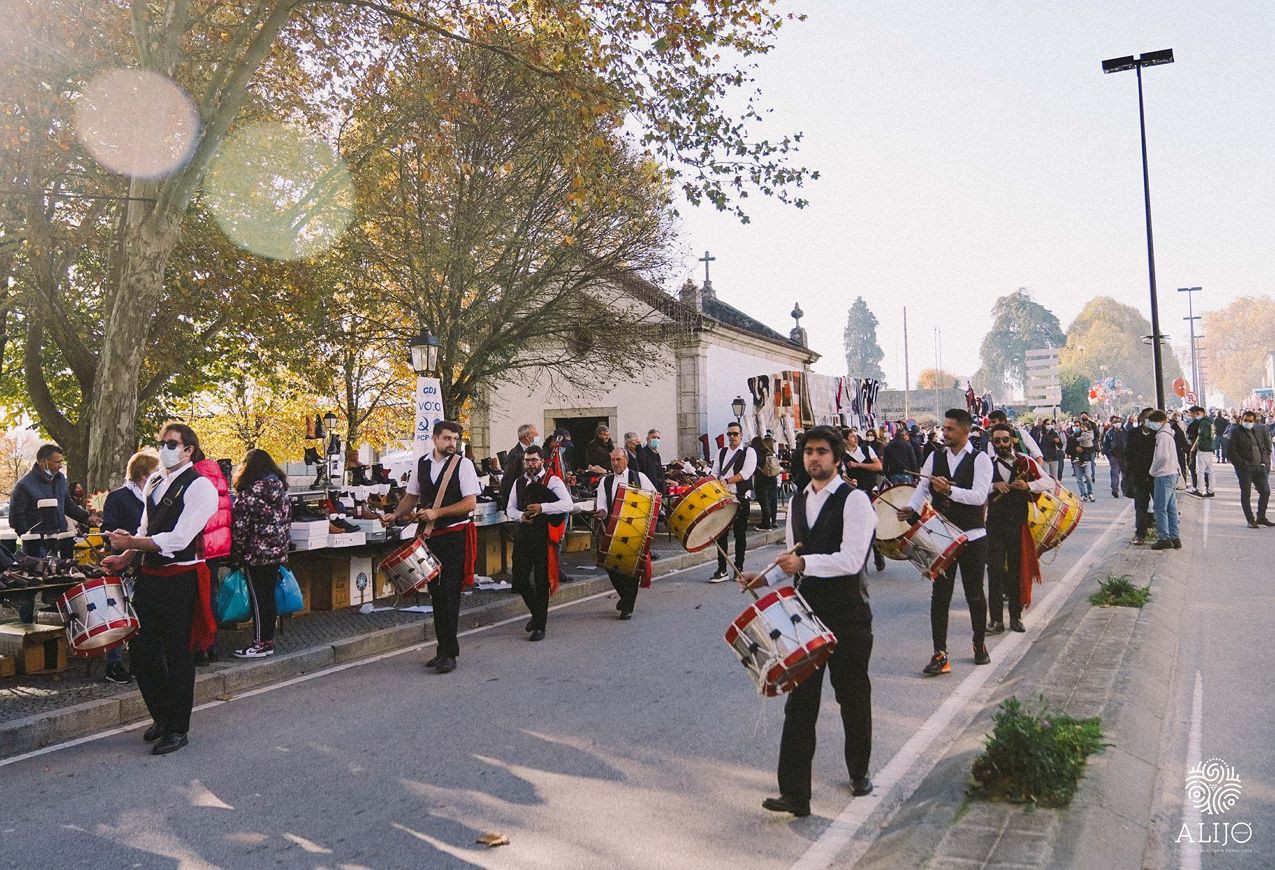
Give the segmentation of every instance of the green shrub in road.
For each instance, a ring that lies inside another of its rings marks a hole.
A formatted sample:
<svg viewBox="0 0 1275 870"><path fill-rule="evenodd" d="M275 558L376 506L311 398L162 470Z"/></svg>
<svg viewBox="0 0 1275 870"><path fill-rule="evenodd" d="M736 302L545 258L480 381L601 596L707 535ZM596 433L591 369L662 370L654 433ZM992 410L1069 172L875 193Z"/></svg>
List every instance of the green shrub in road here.
<svg viewBox="0 0 1275 870"><path fill-rule="evenodd" d="M1140 608L1146 604L1151 594L1149 585L1140 587L1134 585L1130 575L1108 575L1106 580L1099 581L1099 591L1089 596L1089 602L1095 606L1119 606Z"/></svg>

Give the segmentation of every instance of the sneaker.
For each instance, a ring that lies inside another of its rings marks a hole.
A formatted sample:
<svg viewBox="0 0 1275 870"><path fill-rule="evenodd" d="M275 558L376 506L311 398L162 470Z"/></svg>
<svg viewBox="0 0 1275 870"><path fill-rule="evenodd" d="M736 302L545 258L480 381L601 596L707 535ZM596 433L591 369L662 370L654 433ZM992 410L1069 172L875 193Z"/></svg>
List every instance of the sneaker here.
<svg viewBox="0 0 1275 870"><path fill-rule="evenodd" d="M1173 547L1172 539L1159 539L1150 545L1150 549L1158 551L1165 550L1174 548Z"/></svg>
<svg viewBox="0 0 1275 870"><path fill-rule="evenodd" d="M991 660L985 642L974 643L974 660L976 665L983 665L990 664Z"/></svg>
<svg viewBox="0 0 1275 870"><path fill-rule="evenodd" d="M929 676L933 676L950 673L950 663L947 655L945 651L936 651L929 662L923 669L923 674Z"/></svg>
<svg viewBox="0 0 1275 870"><path fill-rule="evenodd" d="M1171 542L1173 549L1182 549L1182 543L1180 538L1171 538Z"/></svg>
<svg viewBox="0 0 1275 870"><path fill-rule="evenodd" d="M115 662L108 665L105 672L105 681L116 684L129 684L132 680L132 676L121 662Z"/></svg>
<svg viewBox="0 0 1275 870"><path fill-rule="evenodd" d="M1146 544L1146 539L1143 537L1135 536L1132 541L1132 544L1136 546L1142 546Z"/></svg>
<svg viewBox="0 0 1275 870"><path fill-rule="evenodd" d="M1203 497L1208 498L1214 498L1216 494L1212 491L1208 491L1203 494Z"/></svg>
<svg viewBox="0 0 1275 870"><path fill-rule="evenodd" d="M1202 497L1202 493L1197 489L1190 489L1185 493L1197 497Z"/></svg>
<svg viewBox="0 0 1275 870"><path fill-rule="evenodd" d="M725 582L728 578L727 571L719 570L712 575L708 582L713 584Z"/></svg>
<svg viewBox="0 0 1275 870"><path fill-rule="evenodd" d="M1246 526L1251 529L1256 529L1261 527L1257 522L1253 521L1249 521Z"/></svg>
<svg viewBox="0 0 1275 870"><path fill-rule="evenodd" d="M1259 517L1256 521L1258 525L1265 526L1275 526L1275 522L1272 521L1266 517L1262 516L1264 517Z"/></svg>
<svg viewBox="0 0 1275 870"><path fill-rule="evenodd" d="M233 653L234 657L247 659L258 658L262 658L274 655L275 649L273 643L257 642L247 647L234 650Z"/></svg>

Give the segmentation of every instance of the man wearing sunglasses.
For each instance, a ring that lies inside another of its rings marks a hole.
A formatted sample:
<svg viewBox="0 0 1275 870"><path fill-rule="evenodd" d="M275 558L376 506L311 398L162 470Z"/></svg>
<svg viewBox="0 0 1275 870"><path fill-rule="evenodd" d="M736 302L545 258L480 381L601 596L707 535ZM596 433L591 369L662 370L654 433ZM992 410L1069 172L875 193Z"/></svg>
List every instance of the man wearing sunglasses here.
<svg viewBox="0 0 1275 870"><path fill-rule="evenodd" d="M148 742L156 741L151 753L158 755L174 752L186 746L194 695L195 669L194 650L209 648L215 631L209 601L209 571L203 557L202 532L218 507L218 493L213 483L199 473L192 461L201 455L197 434L185 424L170 421L161 432L158 445L162 472L152 477L145 488L143 514L136 536L121 530L109 531L110 544L119 554L104 558L101 565L115 575L140 561L140 575L135 585L134 603L141 626L139 633L130 643L133 669L140 692L155 723L142 736Z"/></svg>
<svg viewBox="0 0 1275 870"><path fill-rule="evenodd" d="M999 634L1005 631L1003 616L1006 596L1008 600L1011 630L1022 633L1026 630L1021 620L1024 599L1030 601L1030 583L1041 579L1035 546L1027 524L1029 502L1037 493L1050 490L1052 482L1032 457L1017 451L1014 428L1005 422L993 425L991 443L994 451L992 493L989 501L986 528L989 613L990 624L986 634Z"/></svg>
<svg viewBox="0 0 1275 870"><path fill-rule="evenodd" d="M757 457L755 451L743 441L741 425L733 422L727 426L727 446L720 449L712 466L712 475L720 479L740 503L731 527L725 530L718 539L719 546L717 571L708 582L721 583L728 577L725 549L733 528L735 545L734 562L737 574L742 572L747 548L747 529L751 504L749 496L753 477L757 466Z"/></svg>

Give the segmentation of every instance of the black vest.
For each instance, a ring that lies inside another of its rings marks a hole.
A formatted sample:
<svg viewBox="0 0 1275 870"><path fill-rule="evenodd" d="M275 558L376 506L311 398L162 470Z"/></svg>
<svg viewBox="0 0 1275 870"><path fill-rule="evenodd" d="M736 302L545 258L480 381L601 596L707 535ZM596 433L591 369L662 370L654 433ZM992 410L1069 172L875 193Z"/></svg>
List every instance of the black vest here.
<svg viewBox="0 0 1275 870"><path fill-rule="evenodd" d="M995 493L989 499L987 511L987 527L1007 531L1017 530L1026 522L1028 514L1028 503L1032 496L1031 492L1012 489L1005 493ZM1006 471L999 458L995 456L992 460L994 466L993 483L1001 479L995 475ZM1016 455L1011 461L1011 467L1008 471L1011 481L1014 477L1020 457Z"/></svg>
<svg viewBox="0 0 1275 870"><path fill-rule="evenodd" d="M614 501L615 485L615 474L611 474L606 477L603 482L606 499L607 509L609 512ZM631 488L640 488L640 482L637 470L630 466L627 470L627 480L626 485Z"/></svg>
<svg viewBox="0 0 1275 870"><path fill-rule="evenodd" d="M544 482L530 482L525 474L519 476L515 482L514 487L518 508L524 511L529 504L557 501L558 497ZM545 534L549 525L560 526L566 521L565 514L549 515L541 513L534 517L529 524L519 524L519 531L533 531L541 535ZM542 476L541 480L547 479Z"/></svg>
<svg viewBox="0 0 1275 870"><path fill-rule="evenodd" d="M813 528L809 527L806 512L806 502L808 494L803 491L792 499L791 504L794 543L801 543L800 555L832 554L840 550L843 534L843 514L846 501L852 491L851 486L843 485L828 497ZM866 558L865 563L857 574L832 578L818 578L802 584L803 588L838 581L845 583L859 602L866 604L868 600L868 592L866 584Z"/></svg>
<svg viewBox="0 0 1275 870"><path fill-rule="evenodd" d="M163 498L157 503L152 496L148 497L147 536L173 531L185 507L184 496L190 485L201 476L193 464L170 483ZM168 557L159 553L145 552L143 562L145 566L159 567L181 562L195 561L202 558L203 535L201 530L185 548Z"/></svg>
<svg viewBox="0 0 1275 870"><path fill-rule="evenodd" d="M956 502L949 497L931 490L932 501L935 509L951 522L965 531L984 527L986 503L974 506ZM949 469L947 448L940 447L933 452L932 474L937 477L943 477L953 481L956 488L972 489L974 480L974 468L977 452L972 450L966 453L954 473Z"/></svg>
<svg viewBox="0 0 1275 870"><path fill-rule="evenodd" d="M419 491L419 506L433 508L439 485L431 478L432 451L419 458L417 472L417 484ZM459 468L452 475L441 503L439 507L446 507L462 500ZM448 463L461 463L462 457L458 454L454 454L443 462L443 468L437 480L441 482L446 474ZM460 517L448 517L445 522L448 527L470 519L470 514Z"/></svg>
<svg viewBox="0 0 1275 870"><path fill-rule="evenodd" d="M740 474L744 465L749 444L740 445L731 463L731 474ZM751 478L747 478L736 484L736 497L741 500L748 496L752 482ZM719 451L718 464L720 471L725 476L726 469L723 465L724 458L728 449L722 447Z"/></svg>

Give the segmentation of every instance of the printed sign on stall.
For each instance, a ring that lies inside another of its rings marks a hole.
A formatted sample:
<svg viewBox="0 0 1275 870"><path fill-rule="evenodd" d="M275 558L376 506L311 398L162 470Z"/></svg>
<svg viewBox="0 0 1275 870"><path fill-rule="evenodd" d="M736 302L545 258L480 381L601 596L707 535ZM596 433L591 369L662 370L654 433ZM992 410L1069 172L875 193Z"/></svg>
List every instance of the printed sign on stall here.
<svg viewBox="0 0 1275 870"><path fill-rule="evenodd" d="M439 421L446 419L440 380L436 378L418 376L415 390L416 410L416 419L413 440L414 455L418 458L432 450L432 433L434 425Z"/></svg>

